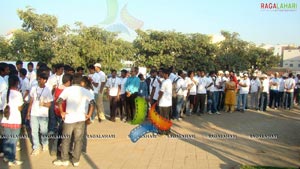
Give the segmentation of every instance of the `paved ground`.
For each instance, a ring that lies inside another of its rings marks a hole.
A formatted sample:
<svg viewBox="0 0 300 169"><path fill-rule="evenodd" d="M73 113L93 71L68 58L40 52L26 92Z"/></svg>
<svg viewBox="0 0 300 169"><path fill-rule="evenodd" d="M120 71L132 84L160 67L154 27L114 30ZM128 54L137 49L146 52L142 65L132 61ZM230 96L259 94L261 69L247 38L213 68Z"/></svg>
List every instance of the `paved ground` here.
<svg viewBox="0 0 300 169"><path fill-rule="evenodd" d="M246 111L245 113L236 112L231 114L227 113L220 115L205 115L200 117L194 115L186 118L182 121L174 122L172 129L172 136L179 136L175 134L181 134L186 139L172 138L165 136L154 137L148 134L149 138L143 138L136 143L132 143L128 137L129 133L135 126L119 121L115 123L109 121L105 121L101 123L96 122L89 126L88 131L89 135L112 135L116 138L106 139L88 139L88 153L83 155L81 159L79 168L90 169L90 168L111 169L215 169L238 168L241 164L256 165L260 165L284 167L300 167L300 110L294 109L290 111L276 110L271 109L267 112ZM36 169L65 168L52 166L52 162L55 158L45 151L37 156L30 156L31 148L30 140L26 139L21 141L22 150L18 153L17 158L24 161L24 165L13 168L30 169ZM6 169L7 165L0 160L0 168ZM272 137L268 139L258 138L260 135ZM217 134L223 136L223 138L217 138ZM74 168L71 165L66 168Z"/></svg>

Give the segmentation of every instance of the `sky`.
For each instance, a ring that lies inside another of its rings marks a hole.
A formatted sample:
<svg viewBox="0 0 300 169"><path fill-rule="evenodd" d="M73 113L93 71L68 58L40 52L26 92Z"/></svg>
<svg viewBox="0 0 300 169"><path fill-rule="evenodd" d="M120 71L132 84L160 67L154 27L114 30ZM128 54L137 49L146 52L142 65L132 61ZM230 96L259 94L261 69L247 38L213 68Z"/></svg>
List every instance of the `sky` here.
<svg viewBox="0 0 300 169"><path fill-rule="evenodd" d="M272 45L281 44L291 44L300 45L300 0L266 0L228 0L226 1L218 0L120 0L1 0L0 5L0 35L6 35L10 30L21 29L22 22L17 15L17 9L25 10L27 5L34 8L39 15L44 13L56 16L60 25L68 24L74 26L75 21L79 21L88 26L99 26L112 31L121 30L125 36L133 38L135 35L133 26L146 30L175 31L185 33L199 33L211 35L219 35L221 30L239 33L241 39L258 44L268 44ZM290 11L266 10L261 9L261 3L297 3L297 9ZM113 13L116 18L112 19L106 17ZM122 16L128 17L127 22L122 20ZM126 8L126 14L121 10ZM130 22L133 20L138 20L138 22Z"/></svg>

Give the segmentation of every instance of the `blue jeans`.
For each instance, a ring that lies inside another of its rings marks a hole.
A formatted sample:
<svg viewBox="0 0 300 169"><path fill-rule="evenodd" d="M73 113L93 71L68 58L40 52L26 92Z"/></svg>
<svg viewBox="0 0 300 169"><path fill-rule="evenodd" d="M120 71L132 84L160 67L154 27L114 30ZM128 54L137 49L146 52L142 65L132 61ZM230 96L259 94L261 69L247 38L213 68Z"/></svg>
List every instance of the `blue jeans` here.
<svg viewBox="0 0 300 169"><path fill-rule="evenodd" d="M213 97L213 92L207 91L207 112L208 112L212 111L212 107Z"/></svg>
<svg viewBox="0 0 300 169"><path fill-rule="evenodd" d="M184 96L182 95L177 95L177 99L176 112L176 113L172 116L176 119L180 118L180 114L182 107L184 103Z"/></svg>
<svg viewBox="0 0 300 169"><path fill-rule="evenodd" d="M31 131L33 144L33 148L34 150L39 148L40 143L39 140L39 132L40 130L41 138L41 142L43 146L48 146L48 117L45 117L31 116L30 124L31 126Z"/></svg>
<svg viewBox="0 0 300 169"><path fill-rule="evenodd" d="M55 106L54 102L51 102L51 105L49 109L49 118L48 129L49 133L50 131L55 133L56 131L57 133L57 119L56 115L54 111L54 104Z"/></svg>
<svg viewBox="0 0 300 169"><path fill-rule="evenodd" d="M97 109L98 111L97 106L94 110L90 119L93 120L95 119L97 112L96 113ZM98 98L98 94L96 93L94 93L94 99L96 100Z"/></svg>
<svg viewBox="0 0 300 169"><path fill-rule="evenodd" d="M287 108L291 109L293 106L293 94L295 93L291 92L286 92L285 103L285 108Z"/></svg>
<svg viewBox="0 0 300 169"><path fill-rule="evenodd" d="M217 110L218 106L219 100L219 91L214 91L212 97L213 95L212 100L212 113L214 113L218 112L218 108Z"/></svg>
<svg viewBox="0 0 300 169"><path fill-rule="evenodd" d="M261 92L259 102L260 100L259 109L261 111L266 111L268 98L268 93L264 92Z"/></svg>
<svg viewBox="0 0 300 169"><path fill-rule="evenodd" d="M5 138L3 141L3 147L4 157L8 159L11 162L15 161L16 153L16 147L18 139L19 139L20 129L16 129L6 128L4 126L3 130L3 134Z"/></svg>
<svg viewBox="0 0 300 169"><path fill-rule="evenodd" d="M238 97L237 109L240 110L245 110L247 102L247 98L248 94L239 94ZM240 104L242 104L242 109L240 109Z"/></svg>

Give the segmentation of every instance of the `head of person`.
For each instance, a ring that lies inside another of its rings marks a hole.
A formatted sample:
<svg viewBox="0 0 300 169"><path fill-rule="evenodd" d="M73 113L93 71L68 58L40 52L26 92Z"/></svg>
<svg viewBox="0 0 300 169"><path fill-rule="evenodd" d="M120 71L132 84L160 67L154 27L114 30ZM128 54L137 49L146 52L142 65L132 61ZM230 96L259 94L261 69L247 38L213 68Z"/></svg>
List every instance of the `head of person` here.
<svg viewBox="0 0 300 169"><path fill-rule="evenodd" d="M95 70L96 72L100 72L101 70L101 64L100 63L96 63L95 65L94 63Z"/></svg>
<svg viewBox="0 0 300 169"><path fill-rule="evenodd" d="M188 71L188 77L193 78L194 76L194 71Z"/></svg>
<svg viewBox="0 0 300 169"><path fill-rule="evenodd" d="M27 74L27 70L23 68L21 68L19 72L20 72L20 76L21 78L25 78Z"/></svg>
<svg viewBox="0 0 300 169"><path fill-rule="evenodd" d="M157 71L155 69L151 69L150 71L150 75L153 79L154 78L157 76Z"/></svg>
<svg viewBox="0 0 300 169"><path fill-rule="evenodd" d="M169 72L174 73L176 73L176 70L174 66L170 66L172 67L169 67Z"/></svg>
<svg viewBox="0 0 300 169"><path fill-rule="evenodd" d="M29 72L32 72L34 67L33 63L31 62L30 61L27 65L27 68Z"/></svg>
<svg viewBox="0 0 300 169"><path fill-rule="evenodd" d="M44 87L47 81L49 76L47 75L49 74L44 73L40 73L40 75L39 73L37 77L38 79L38 83L40 87Z"/></svg>
<svg viewBox="0 0 300 169"><path fill-rule="evenodd" d="M187 72L185 71L183 71L183 75L182 77L184 80L187 76Z"/></svg>
<svg viewBox="0 0 300 169"><path fill-rule="evenodd" d="M168 69L164 69L163 68L162 73L164 79L168 79L170 74L170 70Z"/></svg>
<svg viewBox="0 0 300 169"><path fill-rule="evenodd" d="M235 72L232 70L230 70L229 74L230 76L234 76Z"/></svg>
<svg viewBox="0 0 300 169"><path fill-rule="evenodd" d="M117 74L117 72L114 68L113 70L112 68L111 73L112 78L116 78Z"/></svg>
<svg viewBox="0 0 300 169"><path fill-rule="evenodd" d="M82 75L84 74L84 68L82 67L77 67L76 72L77 74Z"/></svg>
<svg viewBox="0 0 300 169"><path fill-rule="evenodd" d="M40 67L37 71L37 75L41 73L46 73L48 76L49 78L50 74L50 68L45 65L45 66Z"/></svg>
<svg viewBox="0 0 300 169"><path fill-rule="evenodd" d="M16 75L10 75L8 79L8 85L9 89L16 88L18 88L19 82L20 84L19 77Z"/></svg>
<svg viewBox="0 0 300 169"><path fill-rule="evenodd" d="M63 74L64 72L64 64L57 64L56 67L56 73L55 74L59 76Z"/></svg>
<svg viewBox="0 0 300 169"><path fill-rule="evenodd" d="M46 65L46 64L42 62L38 62L36 66L36 70L37 70L41 67Z"/></svg>
<svg viewBox="0 0 300 169"><path fill-rule="evenodd" d="M141 81L145 80L144 75L140 73L138 76L138 77L140 80Z"/></svg>
<svg viewBox="0 0 300 169"><path fill-rule="evenodd" d="M179 70L177 73L179 74L177 75L183 78L184 75L182 74L184 74L183 71L184 70Z"/></svg>
<svg viewBox="0 0 300 169"><path fill-rule="evenodd" d="M75 69L71 67L67 70L67 74L69 74L74 75L75 73Z"/></svg>
<svg viewBox="0 0 300 169"><path fill-rule="evenodd" d="M279 77L279 73L277 72L275 72L274 77L277 78Z"/></svg>
<svg viewBox="0 0 300 169"><path fill-rule="evenodd" d="M243 74L243 79L247 79L248 78L248 74L246 73Z"/></svg>
<svg viewBox="0 0 300 169"><path fill-rule="evenodd" d="M223 76L224 74L225 73L221 70L219 71L218 72L218 76Z"/></svg>
<svg viewBox="0 0 300 169"><path fill-rule="evenodd" d="M160 68L158 71L158 76L163 78L163 74L164 68Z"/></svg>
<svg viewBox="0 0 300 169"><path fill-rule="evenodd" d="M89 65L88 68L88 70L90 74L94 74L95 72L95 66L93 65Z"/></svg>
<svg viewBox="0 0 300 169"><path fill-rule="evenodd" d="M202 77L206 76L205 75L205 71L204 70L200 70L199 72L199 76Z"/></svg>
<svg viewBox="0 0 300 169"><path fill-rule="evenodd" d="M253 73L252 76L253 79L257 79L257 74L255 73Z"/></svg>
<svg viewBox="0 0 300 169"><path fill-rule="evenodd" d="M212 77L215 77L216 76L216 72L214 71L212 71L208 74Z"/></svg>
<svg viewBox="0 0 300 169"><path fill-rule="evenodd" d="M127 77L127 75L128 71L124 69L122 70L121 71L121 77L123 78Z"/></svg>
<svg viewBox="0 0 300 169"><path fill-rule="evenodd" d="M137 67L132 67L130 73L132 77L133 77L137 75L139 71L139 68Z"/></svg>
<svg viewBox="0 0 300 169"><path fill-rule="evenodd" d="M3 76L9 75L10 71L8 64L4 62L1 62L0 65L0 76L5 77Z"/></svg>
<svg viewBox="0 0 300 169"><path fill-rule="evenodd" d="M73 80L73 76L69 74L64 74L62 78L62 82L65 87L67 87L71 86Z"/></svg>
<svg viewBox="0 0 300 169"><path fill-rule="evenodd" d="M19 59L16 63L16 67L18 71L22 68L23 68L23 62L20 60Z"/></svg>
<svg viewBox="0 0 300 169"><path fill-rule="evenodd" d="M230 75L229 71L225 71L225 75L226 77L230 77Z"/></svg>
<svg viewBox="0 0 300 169"><path fill-rule="evenodd" d="M81 81L83 77L79 75L74 75L73 78L72 84L75 85L80 85Z"/></svg>
<svg viewBox="0 0 300 169"><path fill-rule="evenodd" d="M291 78L293 78L293 73L289 73L288 77Z"/></svg>
<svg viewBox="0 0 300 169"><path fill-rule="evenodd" d="M81 80L80 85L81 86L89 90L92 89L93 89L91 82L88 78L87 76L82 76Z"/></svg>
<svg viewBox="0 0 300 169"><path fill-rule="evenodd" d="M233 76L229 76L230 80L230 81L234 81L234 77Z"/></svg>

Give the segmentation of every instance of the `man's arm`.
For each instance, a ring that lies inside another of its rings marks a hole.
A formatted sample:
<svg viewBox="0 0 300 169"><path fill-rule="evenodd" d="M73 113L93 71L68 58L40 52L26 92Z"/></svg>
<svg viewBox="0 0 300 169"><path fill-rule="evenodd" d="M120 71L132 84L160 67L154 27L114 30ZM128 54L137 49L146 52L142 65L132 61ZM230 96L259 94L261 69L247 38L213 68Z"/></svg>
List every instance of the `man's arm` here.
<svg viewBox="0 0 300 169"><path fill-rule="evenodd" d="M66 112L63 111L63 109L62 105L63 99L61 98L60 97L57 101L60 113L63 120L65 119Z"/></svg>
<svg viewBox="0 0 300 169"><path fill-rule="evenodd" d="M30 96L29 105L28 107L26 119L29 120L30 120L30 115L32 107L33 102L33 98L31 97Z"/></svg>
<svg viewBox="0 0 300 169"><path fill-rule="evenodd" d="M89 103L89 107L88 112L86 116L86 120L90 118L91 117L95 107L95 101L93 100L92 99Z"/></svg>

